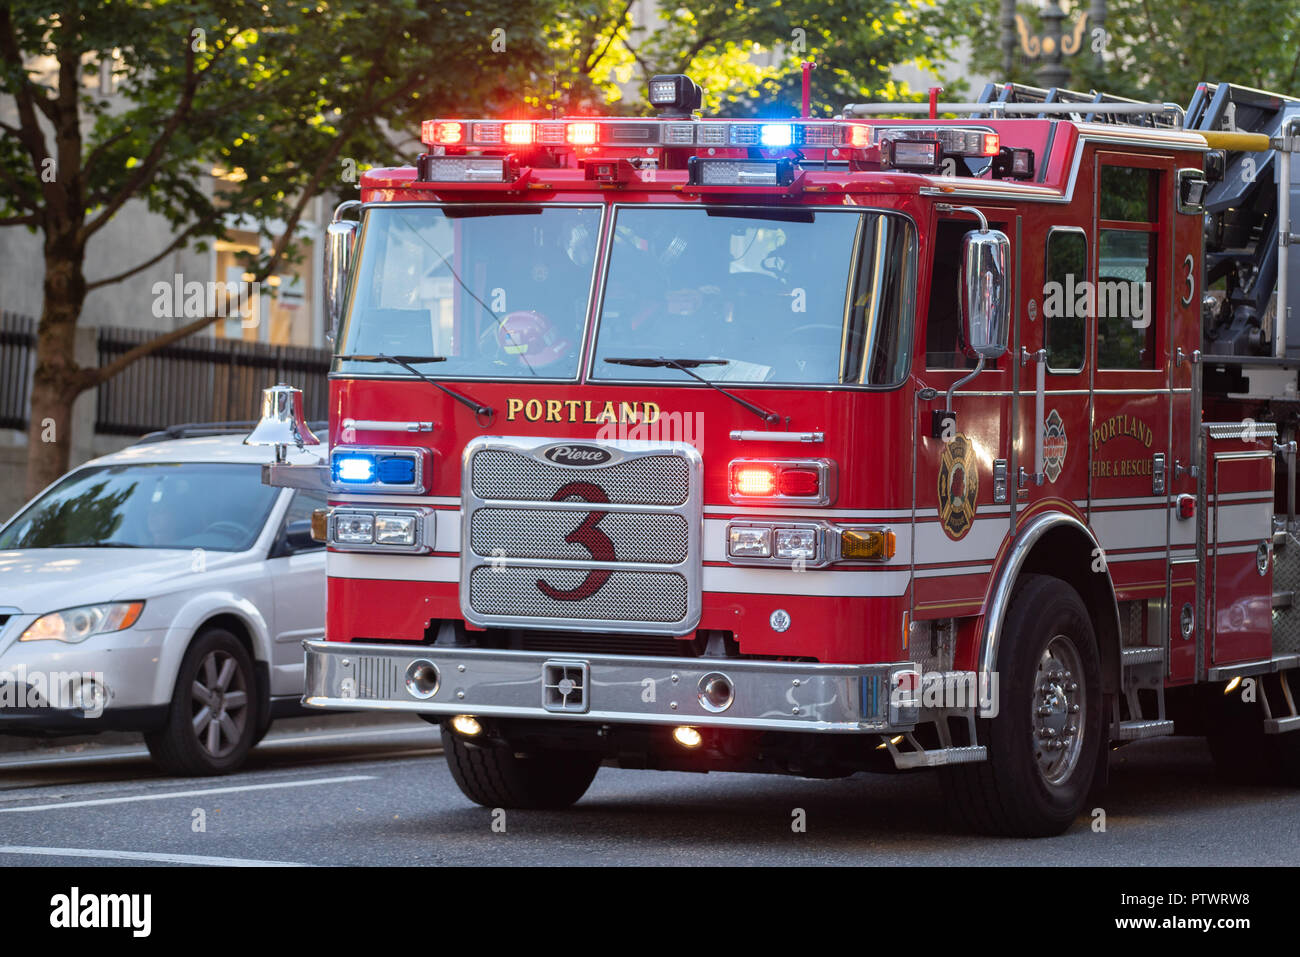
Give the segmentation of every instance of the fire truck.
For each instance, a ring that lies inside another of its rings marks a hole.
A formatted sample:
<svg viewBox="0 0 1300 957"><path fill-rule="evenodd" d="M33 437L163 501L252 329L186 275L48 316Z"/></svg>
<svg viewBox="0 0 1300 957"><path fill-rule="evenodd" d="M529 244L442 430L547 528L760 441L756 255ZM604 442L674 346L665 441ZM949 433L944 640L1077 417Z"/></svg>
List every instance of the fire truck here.
<svg viewBox="0 0 1300 957"><path fill-rule="evenodd" d="M1112 751L1141 738L1204 735L1222 771L1300 782L1295 472L1300 350L1300 259L1291 256L1291 203L1299 198L1300 101L1228 84L1201 84L1189 107L998 83L970 103L854 103L833 119L702 118L700 88L685 75L651 80L652 117L431 118L414 167L371 169L328 227L325 285L330 342L329 461L289 462L284 450L313 443L294 388L269 389L255 440L280 446L265 482L328 492L313 532L328 543L327 637L306 643L306 706L412 713L440 726L449 770L468 799L489 807L562 808L579 800L601 767L780 773L819 778L935 767L953 815L978 832L1031 836L1059 834L1099 799Z"/></svg>

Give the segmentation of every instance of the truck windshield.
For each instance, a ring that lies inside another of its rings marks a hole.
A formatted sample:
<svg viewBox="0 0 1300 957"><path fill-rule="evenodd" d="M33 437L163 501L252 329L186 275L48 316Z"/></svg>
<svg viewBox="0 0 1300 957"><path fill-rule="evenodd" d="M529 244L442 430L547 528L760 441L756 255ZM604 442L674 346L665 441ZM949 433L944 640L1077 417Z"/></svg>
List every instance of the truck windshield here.
<svg viewBox="0 0 1300 957"><path fill-rule="evenodd" d="M414 366L436 378L576 378L600 227L600 207L393 207L375 207L367 211L349 312L340 337L340 355L439 356L446 361ZM339 359L335 371L361 374L410 375L399 367Z"/></svg>
<svg viewBox="0 0 1300 957"><path fill-rule="evenodd" d="M692 371L711 380L761 383L897 385L907 374L913 322L915 239L911 222L899 216L860 210L825 211L647 207L618 209L613 228L613 243L601 310L592 376L600 379L685 381L680 370L663 364L640 366L603 360L665 357L723 361L698 364Z"/></svg>

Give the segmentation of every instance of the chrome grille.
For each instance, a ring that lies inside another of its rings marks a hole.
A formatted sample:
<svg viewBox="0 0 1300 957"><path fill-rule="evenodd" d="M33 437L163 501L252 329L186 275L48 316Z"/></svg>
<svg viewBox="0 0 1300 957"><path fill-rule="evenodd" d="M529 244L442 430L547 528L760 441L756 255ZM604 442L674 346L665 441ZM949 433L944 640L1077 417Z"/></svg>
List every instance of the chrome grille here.
<svg viewBox="0 0 1300 957"><path fill-rule="evenodd" d="M579 588L590 573L585 569L537 568L511 568L480 565L472 574L470 584L471 605L481 614L506 616L521 615L550 619L567 618L597 621L675 622L684 618L687 610L687 587L685 578L679 573L612 571L603 587L590 596L579 600L557 601L541 591L537 583L542 581L563 592Z"/></svg>
<svg viewBox="0 0 1300 957"><path fill-rule="evenodd" d="M614 503L656 505L679 505L685 503L689 493L690 465L683 458L672 456L648 456L626 460L610 466L578 469L559 467L510 450L488 449L474 455L471 482L475 495L483 499L532 501L550 501L563 486L575 480L587 481L600 486Z"/></svg>
<svg viewBox="0 0 1300 957"><path fill-rule="evenodd" d="M484 437L470 442L464 454L460 603L465 619L476 626L673 636L691 633L699 621L701 601L702 466L698 451L685 443L621 440L600 442L514 437ZM587 446L597 466L568 464L558 447Z"/></svg>
<svg viewBox="0 0 1300 957"><path fill-rule="evenodd" d="M483 556L578 560L590 557L588 551L575 541L565 541L588 517L589 511L483 508L475 512L471 521L471 542L474 552ZM686 560L689 547L689 531L686 519L682 515L615 512L605 513L598 523L599 527L615 544L619 561L677 564Z"/></svg>

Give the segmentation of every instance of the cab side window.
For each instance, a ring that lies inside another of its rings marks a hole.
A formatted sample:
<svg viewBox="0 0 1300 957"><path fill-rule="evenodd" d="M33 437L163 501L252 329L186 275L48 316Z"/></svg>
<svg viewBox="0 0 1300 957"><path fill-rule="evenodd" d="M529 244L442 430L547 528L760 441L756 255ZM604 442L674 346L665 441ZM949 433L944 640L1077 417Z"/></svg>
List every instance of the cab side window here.
<svg viewBox="0 0 1300 957"><path fill-rule="evenodd" d="M1088 277L1087 237L1080 229L1052 229L1048 239L1045 260L1045 280L1043 298L1043 319L1044 343L1048 358L1048 370L1054 372L1078 372L1084 367L1085 339L1088 308L1086 293Z"/></svg>
<svg viewBox="0 0 1300 957"><path fill-rule="evenodd" d="M962 238L973 226L972 222L961 220L946 220L938 223L934 247L934 257L926 325L926 367L930 369L962 369L975 367L975 360L968 358L960 347L960 310L958 298Z"/></svg>
<svg viewBox="0 0 1300 957"><path fill-rule="evenodd" d="M1100 200L1098 240L1099 254L1098 279L1094 292L1098 342L1097 346L1098 366L1104 369L1156 369L1157 265L1159 226L1160 171L1152 169L1102 165L1099 176Z"/></svg>

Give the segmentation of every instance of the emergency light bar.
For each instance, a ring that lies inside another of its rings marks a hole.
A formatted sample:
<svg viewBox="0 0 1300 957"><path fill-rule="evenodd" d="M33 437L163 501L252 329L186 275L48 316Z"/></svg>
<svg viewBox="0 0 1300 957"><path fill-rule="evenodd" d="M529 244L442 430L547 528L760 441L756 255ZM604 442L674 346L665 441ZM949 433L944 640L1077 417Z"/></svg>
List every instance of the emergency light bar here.
<svg viewBox="0 0 1300 957"><path fill-rule="evenodd" d="M511 121L456 119L425 120L422 124L421 142L431 147L475 148L596 146L627 147L675 147L764 148L861 149L872 145L872 130L868 124L829 120L753 121L676 119L600 119Z"/></svg>

